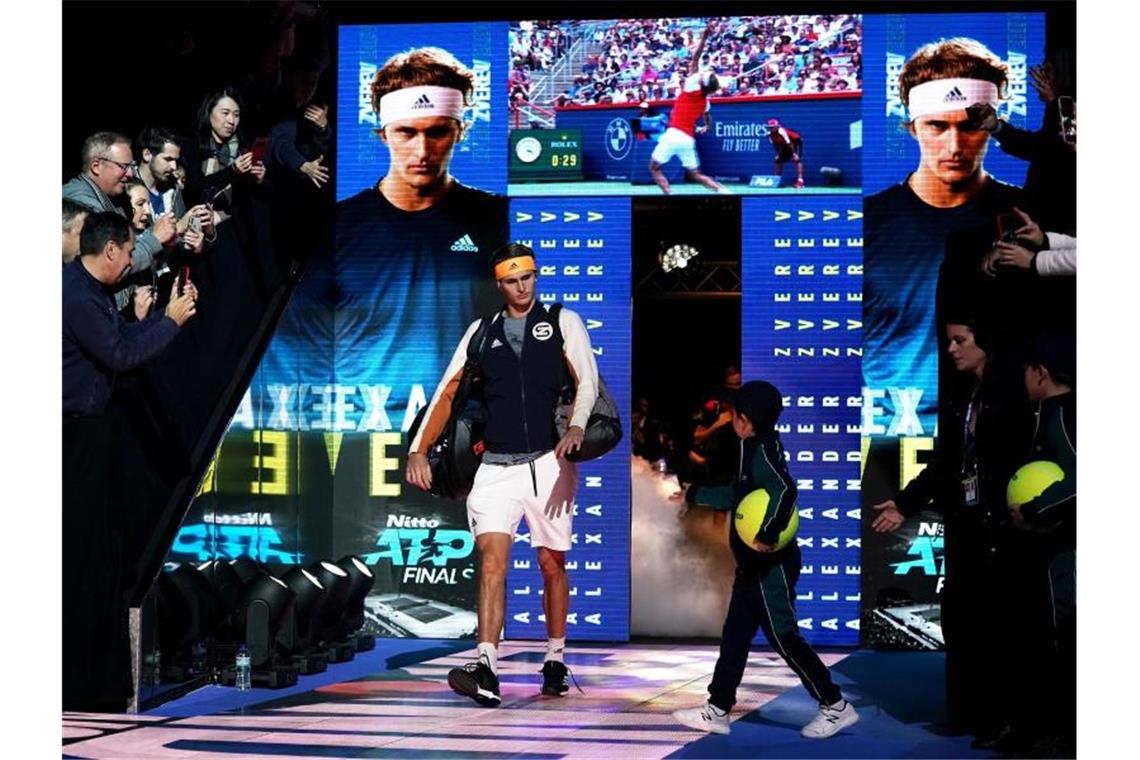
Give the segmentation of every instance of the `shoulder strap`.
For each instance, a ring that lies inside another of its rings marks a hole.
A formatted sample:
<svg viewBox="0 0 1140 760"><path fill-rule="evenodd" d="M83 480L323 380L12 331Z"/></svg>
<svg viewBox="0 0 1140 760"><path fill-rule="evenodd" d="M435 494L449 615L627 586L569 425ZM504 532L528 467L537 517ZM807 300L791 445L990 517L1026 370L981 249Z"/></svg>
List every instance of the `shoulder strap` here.
<svg viewBox="0 0 1140 760"><path fill-rule="evenodd" d="M555 335L560 346L564 343L564 338L560 326L560 313L563 306L560 302L556 302L550 306L548 311L551 316Z"/></svg>
<svg viewBox="0 0 1140 760"><path fill-rule="evenodd" d="M473 335L468 345L467 354L467 365L473 364L479 365L486 349L486 344L494 318L498 312L481 318L480 324Z"/></svg>

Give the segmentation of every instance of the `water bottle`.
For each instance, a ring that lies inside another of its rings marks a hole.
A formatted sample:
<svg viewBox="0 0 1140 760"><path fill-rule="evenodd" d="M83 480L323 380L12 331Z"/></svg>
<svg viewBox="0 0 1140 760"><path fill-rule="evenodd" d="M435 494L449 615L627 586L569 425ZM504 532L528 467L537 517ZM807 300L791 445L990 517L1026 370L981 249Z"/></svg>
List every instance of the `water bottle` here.
<svg viewBox="0 0 1140 760"><path fill-rule="evenodd" d="M242 691L251 689L251 673L250 656L249 651L244 642L239 648L236 655L235 666L235 685L237 689Z"/></svg>
<svg viewBox="0 0 1140 760"><path fill-rule="evenodd" d="M143 677L142 681L144 686L155 687L159 686L161 682L161 657L159 649L156 647L144 657L144 662Z"/></svg>

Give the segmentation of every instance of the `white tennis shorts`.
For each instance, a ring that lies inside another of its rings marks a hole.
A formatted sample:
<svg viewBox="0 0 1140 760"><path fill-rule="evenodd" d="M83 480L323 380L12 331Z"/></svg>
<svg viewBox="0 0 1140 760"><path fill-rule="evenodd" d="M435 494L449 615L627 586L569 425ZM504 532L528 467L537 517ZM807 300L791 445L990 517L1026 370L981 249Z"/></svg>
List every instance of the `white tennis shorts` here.
<svg viewBox="0 0 1140 760"><path fill-rule="evenodd" d="M466 503L469 524L474 536L492 532L506 533L513 537L521 520L524 516L530 533L532 547L546 547L560 552L571 549L572 513L578 477L576 464L556 457L552 450L534 461L538 495L536 497L529 464L505 465L480 464Z"/></svg>
<svg viewBox="0 0 1140 760"><path fill-rule="evenodd" d="M678 129L670 127L660 138L651 156L652 160L663 166L675 156L679 157L684 168L690 170L699 168L699 161L695 146L695 139Z"/></svg>

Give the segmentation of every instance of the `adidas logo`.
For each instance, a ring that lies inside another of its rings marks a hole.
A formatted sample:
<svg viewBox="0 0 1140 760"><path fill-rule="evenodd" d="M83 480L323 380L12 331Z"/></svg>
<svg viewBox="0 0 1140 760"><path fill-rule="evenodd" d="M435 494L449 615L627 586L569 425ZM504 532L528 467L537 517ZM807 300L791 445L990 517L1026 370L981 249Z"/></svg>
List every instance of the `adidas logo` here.
<svg viewBox="0 0 1140 760"><path fill-rule="evenodd" d="M498 338L495 338L492 343L490 347L492 349L499 347L500 347L505 344L503 344Z"/></svg>
<svg viewBox="0 0 1140 760"><path fill-rule="evenodd" d="M956 85L943 97L943 103L964 102L968 99L967 98Z"/></svg>
<svg viewBox="0 0 1140 760"><path fill-rule="evenodd" d="M429 109L434 107L434 105L425 92L411 106L411 110L422 109Z"/></svg>
<svg viewBox="0 0 1140 760"><path fill-rule="evenodd" d="M469 234L465 234L453 243L450 250L458 252L469 252L476 253L480 251L478 247L471 238Z"/></svg>

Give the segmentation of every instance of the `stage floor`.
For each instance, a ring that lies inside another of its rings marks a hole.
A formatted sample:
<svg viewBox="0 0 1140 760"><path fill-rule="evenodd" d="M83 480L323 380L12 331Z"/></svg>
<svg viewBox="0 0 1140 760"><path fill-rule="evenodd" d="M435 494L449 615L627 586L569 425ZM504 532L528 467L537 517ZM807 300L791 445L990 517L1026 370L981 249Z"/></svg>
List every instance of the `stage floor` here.
<svg viewBox="0 0 1140 760"><path fill-rule="evenodd" d="M915 653L825 653L821 655L861 715L861 722L828 740L807 740L798 734L817 709L789 668L772 652L754 650L733 713L733 731L729 736L700 735L673 722L672 710L702 703L717 655L715 646L644 644L569 647L566 659L584 693L574 689L564 698L543 698L539 693L544 646L536 643L506 643L499 658L503 705L489 710L453 694L445 683L448 669L471 661L474 650L447 652L425 648L422 663L411 653L386 661L391 669L352 680L329 682L289 695L263 690L243 693L211 686L143 716L64 714L64 758L413 758L436 757L519 758L810 757L988 757L970 750L968 737L943 737L929 730L941 713L941 656ZM324 680L353 676L348 665L331 667Z"/></svg>

